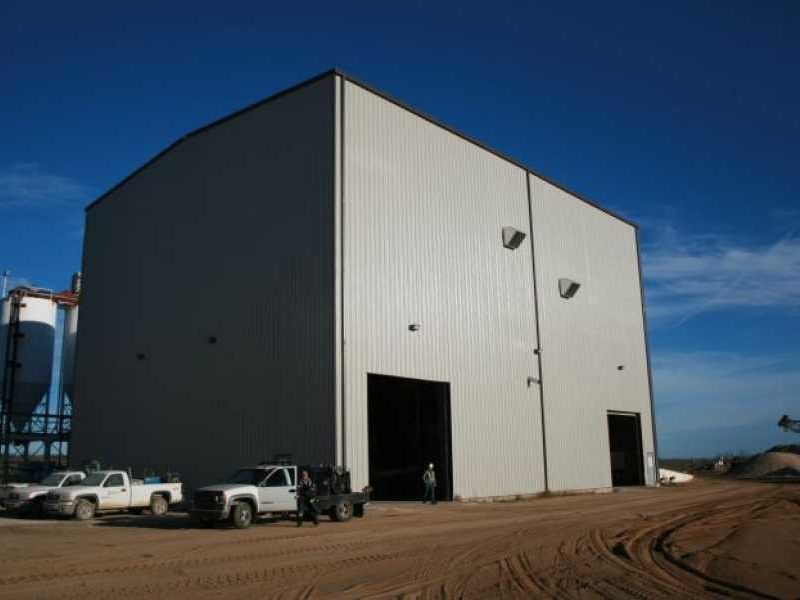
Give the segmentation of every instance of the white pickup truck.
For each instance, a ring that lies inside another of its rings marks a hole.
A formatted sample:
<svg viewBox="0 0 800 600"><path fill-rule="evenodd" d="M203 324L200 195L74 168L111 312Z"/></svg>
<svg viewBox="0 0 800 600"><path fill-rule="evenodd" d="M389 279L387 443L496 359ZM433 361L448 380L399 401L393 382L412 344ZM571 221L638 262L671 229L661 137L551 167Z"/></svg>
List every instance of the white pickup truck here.
<svg viewBox="0 0 800 600"><path fill-rule="evenodd" d="M56 489L78 485L86 478L85 473L78 471L57 471L50 474L37 484L19 485L10 489L4 501L6 510L20 514L28 513L35 515L43 514L43 505L47 494Z"/></svg>
<svg viewBox="0 0 800 600"><path fill-rule="evenodd" d="M349 472L345 468L325 465L305 466L260 464L252 467L239 468L225 483L200 488L195 494L193 504L188 513L201 527L209 527L218 522L230 520L236 528L247 528L259 517L297 512L297 493L296 484L299 472L307 471L317 487L316 506L319 513L326 514L334 521L348 521L352 516L363 517L365 513L365 506L369 501L369 491L351 492Z"/></svg>
<svg viewBox="0 0 800 600"><path fill-rule="evenodd" d="M0 508L5 507L6 502L11 493L21 488L29 487L30 484L24 483L10 483L6 484L0 485Z"/></svg>
<svg viewBox="0 0 800 600"><path fill-rule="evenodd" d="M153 515L160 516L166 514L170 505L179 503L183 500L181 483L160 483L146 484L141 480L131 480L125 471L110 470L93 472L79 485L51 491L47 494L44 505L45 513L51 515L71 516L79 520L87 520L93 518L97 512L139 512L148 507Z"/></svg>

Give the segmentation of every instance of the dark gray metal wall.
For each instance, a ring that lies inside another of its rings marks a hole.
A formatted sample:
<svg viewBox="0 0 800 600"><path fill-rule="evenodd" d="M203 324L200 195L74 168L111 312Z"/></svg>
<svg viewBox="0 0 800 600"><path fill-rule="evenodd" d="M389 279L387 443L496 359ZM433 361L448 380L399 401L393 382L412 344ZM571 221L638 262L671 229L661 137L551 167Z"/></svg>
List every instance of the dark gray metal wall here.
<svg viewBox="0 0 800 600"><path fill-rule="evenodd" d="M108 465L179 470L190 487L213 481L240 464L252 463L278 452L292 452L298 461L322 462L335 460L333 201L333 85L332 74L188 137L91 207L87 214L81 320L77 352L73 462L96 458Z"/></svg>

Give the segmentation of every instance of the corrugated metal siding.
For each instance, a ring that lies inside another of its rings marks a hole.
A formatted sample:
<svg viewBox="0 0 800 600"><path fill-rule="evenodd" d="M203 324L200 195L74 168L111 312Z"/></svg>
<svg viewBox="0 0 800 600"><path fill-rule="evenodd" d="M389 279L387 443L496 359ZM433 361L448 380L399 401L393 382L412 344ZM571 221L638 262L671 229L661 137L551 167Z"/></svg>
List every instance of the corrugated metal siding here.
<svg viewBox="0 0 800 600"><path fill-rule="evenodd" d="M525 171L503 160L352 83L346 83L344 98L344 269L343 274L346 455L358 487L368 480L367 373L451 382L451 394L454 494L467 497L532 493L544 490L539 396L537 386L528 386L527 377L538 377L535 355L536 339L530 235L516 252L502 246L501 229L508 224L528 233L529 218ZM422 325L416 334L407 330L410 323Z"/></svg>
<svg viewBox="0 0 800 600"><path fill-rule="evenodd" d="M532 207L542 347L542 360L549 481L551 489L558 490L607 487L611 485L607 411L640 412L645 455L654 451L635 230L632 226L613 218L531 174ZM581 288L571 300L564 300L559 296L558 279L564 277L581 282ZM653 483L653 472L644 465L648 483Z"/></svg>
<svg viewBox="0 0 800 600"><path fill-rule="evenodd" d="M212 481L239 465L270 457L277 452L292 452L298 461L335 461L334 399L333 228L333 75L190 137L139 173L88 212L80 328L77 357L73 460L98 458L106 464L179 470L190 486Z"/></svg>

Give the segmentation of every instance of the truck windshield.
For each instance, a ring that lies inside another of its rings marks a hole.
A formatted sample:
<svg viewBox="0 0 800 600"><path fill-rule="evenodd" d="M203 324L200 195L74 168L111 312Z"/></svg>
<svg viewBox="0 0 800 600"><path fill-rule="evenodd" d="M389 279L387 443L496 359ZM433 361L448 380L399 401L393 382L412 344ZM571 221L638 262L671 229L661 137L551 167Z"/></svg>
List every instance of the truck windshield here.
<svg viewBox="0 0 800 600"><path fill-rule="evenodd" d="M257 469L239 469L225 482L227 483L249 485L259 485L263 480L266 474L265 470Z"/></svg>
<svg viewBox="0 0 800 600"><path fill-rule="evenodd" d="M52 487L56 487L60 486L61 482L65 475L64 473L51 473L40 482L40 485L45 486Z"/></svg>
<svg viewBox="0 0 800 600"><path fill-rule="evenodd" d="M100 486L106 477L106 473L102 472L96 472L87 476L83 481L81 485L90 486Z"/></svg>

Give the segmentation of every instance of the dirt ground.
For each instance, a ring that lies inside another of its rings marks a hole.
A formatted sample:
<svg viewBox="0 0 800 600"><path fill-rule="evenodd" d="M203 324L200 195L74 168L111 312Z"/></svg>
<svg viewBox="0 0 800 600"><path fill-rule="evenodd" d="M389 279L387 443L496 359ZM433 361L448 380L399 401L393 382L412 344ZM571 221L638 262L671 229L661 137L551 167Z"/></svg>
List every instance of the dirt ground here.
<svg viewBox="0 0 800 600"><path fill-rule="evenodd" d="M373 504L366 517L342 524L323 519L317 528L307 525L300 529L286 521L259 524L242 531L221 527L210 530L194 529L184 515L174 514L161 518L122 515L101 517L89 523L17 519L0 516L0 598L248 598L284 597L533 598L800 598L800 486L725 481L699 482L682 487L630 489L611 494L545 498L515 503L478 505L442 504L433 507L410 504Z"/></svg>

